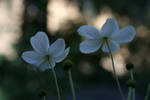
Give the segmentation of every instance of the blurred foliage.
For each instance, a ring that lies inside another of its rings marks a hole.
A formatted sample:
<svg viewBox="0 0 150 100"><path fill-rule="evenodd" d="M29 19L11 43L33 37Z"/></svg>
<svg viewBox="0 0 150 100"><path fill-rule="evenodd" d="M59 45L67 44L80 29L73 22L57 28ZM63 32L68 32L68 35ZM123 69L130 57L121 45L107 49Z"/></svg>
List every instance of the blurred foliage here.
<svg viewBox="0 0 150 100"><path fill-rule="evenodd" d="M24 3L25 9L23 17L24 23L23 21L22 30L23 34L18 43L14 45L14 49L15 48L19 56L15 61L8 61L2 54L0 57L0 93L3 92L6 99L0 99L1 100L38 100L42 99L38 97L38 92L42 89L48 90L48 96L51 100L55 100L57 94L54 82L53 76L50 70L42 72L38 69L32 65L28 64L21 59L21 54L25 51L32 49L30 42L30 37L34 35L37 31L44 31L49 34L47 27L47 4L49 0L25 0ZM79 45L81 37L77 33L77 29L82 25L88 23L84 20L78 23L74 23L70 20L71 28L64 30L60 30L56 32L56 35L48 35L51 42L55 41L59 36L65 39L67 46L71 46L71 50L68 58L72 60L75 64L72 69L73 77L77 91L81 91L88 87L106 84L111 85L115 87L116 85L111 72L109 72L101 67L99 67L99 60L103 57L108 55L98 52L86 55L79 52ZM146 25L150 25L150 20L145 12L150 12L148 8L150 5L150 0L88 0L93 5L95 13L98 14L101 8L108 6L114 12L121 16L126 15L130 17L135 23L132 24L138 24L136 21ZM149 81L149 75L150 77L149 70L150 68L145 67L141 73L135 73L135 78L137 82L137 93L141 96L145 95L146 87ZM58 81L60 85L62 95L69 94L70 90L67 74L63 71L62 67L62 63L56 65L56 72L58 77ZM137 37L134 42L128 45L129 50L135 55L141 47L140 46L145 44L144 39ZM79 66L82 61L90 63L95 71L91 74L83 74L80 70ZM36 16L29 16L27 12L27 8L32 5L38 9ZM83 12L83 6L86 0L71 0L68 2L77 2L79 6L81 12ZM123 88L126 88L125 84L128 79L129 75L126 75L120 78ZM148 64L143 62L143 66L139 65L141 67L146 66L150 66ZM68 33L70 34L64 35L58 33ZM11 3L11 0L6 0L10 3ZM150 44L149 40L146 44ZM141 59L145 59L143 58L139 57ZM123 89L126 91L128 89Z"/></svg>

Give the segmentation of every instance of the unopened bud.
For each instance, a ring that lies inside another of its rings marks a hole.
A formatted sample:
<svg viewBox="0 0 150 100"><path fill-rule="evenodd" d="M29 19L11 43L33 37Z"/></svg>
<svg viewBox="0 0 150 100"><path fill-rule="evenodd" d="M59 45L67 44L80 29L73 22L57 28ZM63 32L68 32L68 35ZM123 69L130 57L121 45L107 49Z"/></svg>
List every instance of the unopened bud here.
<svg viewBox="0 0 150 100"><path fill-rule="evenodd" d="M131 79L126 82L127 87L130 87L135 88L136 84L136 81L135 80L131 80Z"/></svg>
<svg viewBox="0 0 150 100"><path fill-rule="evenodd" d="M40 89L40 92L38 94L39 97L43 97L47 95L47 91L42 89L41 91Z"/></svg>
<svg viewBox="0 0 150 100"><path fill-rule="evenodd" d="M64 61L63 65L63 69L66 70L68 70L72 68L73 64L74 63L70 60L65 60L67 61Z"/></svg>
<svg viewBox="0 0 150 100"><path fill-rule="evenodd" d="M130 62L126 64L126 69L129 70L133 69L134 67L133 63Z"/></svg>

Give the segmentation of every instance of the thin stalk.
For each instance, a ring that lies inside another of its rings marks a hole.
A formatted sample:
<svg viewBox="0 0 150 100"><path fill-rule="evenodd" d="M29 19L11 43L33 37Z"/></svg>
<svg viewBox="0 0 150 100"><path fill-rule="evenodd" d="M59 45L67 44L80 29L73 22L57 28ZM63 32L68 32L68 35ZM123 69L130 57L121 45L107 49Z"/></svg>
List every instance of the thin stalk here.
<svg viewBox="0 0 150 100"><path fill-rule="evenodd" d="M134 80L133 74L133 70L131 68L130 72L131 80ZM135 88L132 88L132 92L133 94L132 99L135 100Z"/></svg>
<svg viewBox="0 0 150 100"><path fill-rule="evenodd" d="M147 89L146 95L144 99L144 100L148 100L149 95L150 91L150 82Z"/></svg>
<svg viewBox="0 0 150 100"><path fill-rule="evenodd" d="M46 100L46 97L44 95L43 100Z"/></svg>
<svg viewBox="0 0 150 100"><path fill-rule="evenodd" d="M61 100L61 97L59 88L56 75L54 68L50 68L52 69L52 71L55 81L56 87L58 96L58 100Z"/></svg>
<svg viewBox="0 0 150 100"><path fill-rule="evenodd" d="M131 69L130 71L131 79L134 80L133 74L133 70Z"/></svg>
<svg viewBox="0 0 150 100"><path fill-rule="evenodd" d="M109 44L106 39L107 48L108 47L111 58L112 62L113 71L115 79L117 83L118 88L121 96L122 100L125 100L121 87L119 81L117 74L116 76L115 64L114 66L114 61L111 50L109 46Z"/></svg>
<svg viewBox="0 0 150 100"><path fill-rule="evenodd" d="M133 89L129 87L128 98L127 100L130 100L131 98L132 90Z"/></svg>
<svg viewBox="0 0 150 100"><path fill-rule="evenodd" d="M72 77L71 70L70 68L68 71L69 76L69 80L70 84L73 97L73 100L76 100L76 98L74 86Z"/></svg>
<svg viewBox="0 0 150 100"><path fill-rule="evenodd" d="M135 100L135 88L132 89L133 93L133 100Z"/></svg>

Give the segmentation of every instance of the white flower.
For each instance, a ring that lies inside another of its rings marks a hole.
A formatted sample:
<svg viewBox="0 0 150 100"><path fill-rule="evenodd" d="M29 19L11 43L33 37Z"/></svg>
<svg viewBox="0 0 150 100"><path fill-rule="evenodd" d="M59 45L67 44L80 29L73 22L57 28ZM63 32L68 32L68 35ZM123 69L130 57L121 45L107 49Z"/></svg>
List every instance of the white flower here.
<svg viewBox="0 0 150 100"><path fill-rule="evenodd" d="M32 46L34 50L35 51L27 51L22 54L22 58L28 63L35 65L41 69L43 71L47 69L51 69L51 68L55 67L55 64L60 62L65 59L69 52L70 48L69 46L66 50L65 47L65 43L64 39L57 39L54 43L50 45L47 35L43 32L37 32L37 34L35 36L31 37L30 41Z"/></svg>
<svg viewBox="0 0 150 100"><path fill-rule="evenodd" d="M126 43L130 42L134 37L136 33L134 28L132 26L128 26L120 30L119 29L118 23L117 23L115 19L111 18L108 18L105 23L102 27L101 30L99 30L94 27L87 25L81 26L78 30L79 35L85 37L89 39L87 40L86 40L80 43L80 51L83 53L91 53L96 51L102 46L103 53L104 52L109 52L109 48L108 50L107 45L106 41L107 41L109 45L112 52L114 52L120 49L120 45L118 44Z"/></svg>

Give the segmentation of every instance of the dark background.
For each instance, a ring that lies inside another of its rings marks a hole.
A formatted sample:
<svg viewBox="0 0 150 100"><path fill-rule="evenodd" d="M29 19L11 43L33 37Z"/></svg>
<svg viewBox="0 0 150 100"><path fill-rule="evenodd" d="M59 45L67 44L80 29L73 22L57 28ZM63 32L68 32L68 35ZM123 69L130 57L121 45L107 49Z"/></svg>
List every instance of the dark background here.
<svg viewBox="0 0 150 100"><path fill-rule="evenodd" d="M21 16L22 24L20 24L21 35L18 41L12 45L18 55L15 59L9 60L2 52L0 55L0 100L43 100L38 95L41 89L48 91L48 96L47 94L46 100L57 100L57 92L55 87L53 75L49 69L43 72L36 68L35 66L28 64L22 60L21 55L24 51L32 50L30 42L30 38L39 31L45 31L49 37L50 42L54 42L58 38L64 38L66 42L68 48L69 45L71 48L70 52L67 58L72 60L74 62L74 66L72 69L73 78L76 91L77 99L78 100L121 100L120 95L111 71L107 70L107 68L112 67L111 64L106 68L103 67L104 58L109 57L109 54L103 53L100 49L98 52L86 55L79 52L79 45L83 38L78 35L77 30L80 26L89 24L95 26L100 29L102 27L94 23L104 23L107 18L111 17L115 18L118 22L121 28L122 28L128 25L133 25L135 28L137 33L133 41L129 44L121 45L121 49L116 53L114 53L115 59L114 59L117 64L122 63L122 60L117 60L117 55L121 55L121 59L123 59L123 68L129 61L135 64L134 75L137 83L136 86L136 96L137 100L142 100L145 95L147 86L150 80L150 52L149 54L150 48L150 1L148 0L23 0L23 7L14 7L17 9L24 9ZM58 77L58 81L61 89L61 94L64 100L71 100L71 93L67 74L62 68L62 62L56 65L55 69ZM125 69L123 74L118 74L120 81L122 87L125 95L127 95L128 89L126 86L126 82L130 77L128 72ZM59 28L56 24L51 17L54 13L56 9L60 14L52 18L60 17L59 24ZM66 5L67 10L60 11L60 6L63 1ZM8 8L14 3L10 0L0 0L0 3L5 2L9 4ZM50 13L48 10L50 6L50 2L55 2L55 6ZM78 14L73 11L71 7L77 9ZM67 13L66 19L60 18ZM8 25L3 27L5 27L9 29ZM78 17L73 18L75 15ZM8 20L6 19L0 19L3 20ZM5 43L0 43L0 45L3 44ZM59 5L57 5L57 1ZM49 21L49 19L53 21Z"/></svg>

